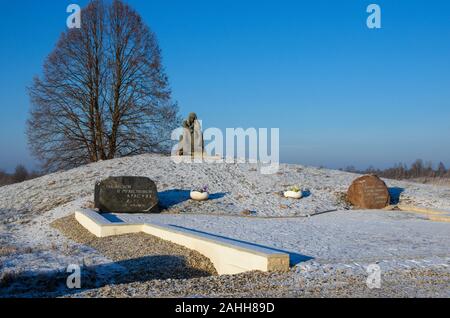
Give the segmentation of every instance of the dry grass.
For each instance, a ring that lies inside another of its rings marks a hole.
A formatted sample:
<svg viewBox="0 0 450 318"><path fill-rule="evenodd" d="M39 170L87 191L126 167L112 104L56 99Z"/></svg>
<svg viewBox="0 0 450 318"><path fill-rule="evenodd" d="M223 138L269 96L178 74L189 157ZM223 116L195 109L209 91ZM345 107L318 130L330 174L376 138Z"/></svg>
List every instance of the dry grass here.
<svg viewBox="0 0 450 318"><path fill-rule="evenodd" d="M352 206L351 202L348 199L347 193L343 192L337 192L335 193L336 197L337 204L346 206L347 208L351 208Z"/></svg>
<svg viewBox="0 0 450 318"><path fill-rule="evenodd" d="M9 256L17 253L19 249L13 246L7 245L3 245L1 246L0 247L0 257Z"/></svg>
<svg viewBox="0 0 450 318"><path fill-rule="evenodd" d="M15 272L11 270L5 270L0 273L0 287L8 287L15 281L18 276L19 275Z"/></svg>
<svg viewBox="0 0 450 318"><path fill-rule="evenodd" d="M450 178L440 178L422 177L424 178L406 179L404 181L414 182L423 184L427 184L444 187L450 187Z"/></svg>

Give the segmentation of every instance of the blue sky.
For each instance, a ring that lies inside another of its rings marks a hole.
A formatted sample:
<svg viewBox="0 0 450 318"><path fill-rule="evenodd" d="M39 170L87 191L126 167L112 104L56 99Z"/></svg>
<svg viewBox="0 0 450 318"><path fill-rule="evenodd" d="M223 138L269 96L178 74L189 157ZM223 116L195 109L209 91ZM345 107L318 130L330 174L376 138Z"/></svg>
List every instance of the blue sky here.
<svg viewBox="0 0 450 318"><path fill-rule="evenodd" d="M195 110L207 127L255 127L280 128L281 161L343 168L348 165L364 168L370 165L385 167L401 161L409 163L417 158L450 163L450 0L398 0L382 1L338 0L332 1L270 0L128 0L157 34L174 94L183 115ZM10 1L0 0L0 168L10 170L19 162L33 168L35 163L28 152L24 131L29 105L26 89L35 74L40 74L44 59L51 51L61 32L65 30L66 6L71 3L85 5L88 1L64 0L32 0ZM366 7L373 2L382 7L382 30L368 30Z"/></svg>

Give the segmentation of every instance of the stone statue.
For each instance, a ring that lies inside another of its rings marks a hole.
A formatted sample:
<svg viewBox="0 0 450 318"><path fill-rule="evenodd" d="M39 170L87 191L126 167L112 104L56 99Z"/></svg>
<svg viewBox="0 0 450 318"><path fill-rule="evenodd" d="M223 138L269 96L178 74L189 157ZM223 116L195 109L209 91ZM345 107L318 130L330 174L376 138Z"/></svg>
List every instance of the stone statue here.
<svg viewBox="0 0 450 318"><path fill-rule="evenodd" d="M183 156L203 156L204 150L204 142L201 127L200 121L195 113L190 113L187 119L183 123L183 134L180 138L179 146L178 151L178 155Z"/></svg>

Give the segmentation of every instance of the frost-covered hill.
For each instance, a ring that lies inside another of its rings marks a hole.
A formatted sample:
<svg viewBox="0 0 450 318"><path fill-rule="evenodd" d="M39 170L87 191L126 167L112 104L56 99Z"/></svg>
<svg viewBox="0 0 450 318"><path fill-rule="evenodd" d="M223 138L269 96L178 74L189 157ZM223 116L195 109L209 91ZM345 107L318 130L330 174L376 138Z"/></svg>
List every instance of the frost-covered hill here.
<svg viewBox="0 0 450 318"><path fill-rule="evenodd" d="M338 171L293 165L282 165L276 175L262 175L255 164L175 164L170 158L157 155L143 155L97 163L0 188L0 297L17 296L68 296L72 295L112 297L140 296L228 296L233 295L271 297L316 295L342 296L342 289L334 290L327 277L336 279L338 270L347 295L378 296L364 286L367 264L376 262L391 275L391 289L382 291L379 296L448 295L449 267L450 257L448 253L449 235L448 223L432 222L421 216L400 212L370 211L341 211L349 208L342 198L350 184L358 175ZM150 218L151 222L181 226L283 250L289 252L296 267L286 274L271 274L251 273L229 277L205 277L197 269L190 272L183 260L193 263L205 262L196 254L142 235L98 239L83 231L71 216L76 208L92 205L95 182L111 176L147 176L156 182L163 211L162 215L122 215L122 219L139 217ZM446 209L450 208L450 188L386 180L394 197L402 203L420 206ZM84 264L96 280L97 287L87 286L83 291L69 291L64 286L67 264ZM189 189L208 184L212 194L210 201L200 203L189 200ZM291 185L300 185L307 196L298 202L283 198L279 193ZM438 277L425 286L421 283L429 277ZM301 216L320 214L309 219ZM404 273L405 268L418 272ZM339 210L332 213L319 213L330 210ZM59 224L58 230L53 227L54 221ZM311 286L305 289L298 286Z"/></svg>
<svg viewBox="0 0 450 318"><path fill-rule="evenodd" d="M93 190L96 181L112 176L146 176L155 181L158 188L161 205L167 208L163 213L180 213L238 215L244 213L259 217L278 217L310 215L330 210L341 210L347 208L342 196L357 175L345 172L293 165L281 165L279 172L274 175L262 175L254 164L228 164L222 163L204 164L174 163L171 158L157 155L142 155L133 157L117 159L92 164L68 171L53 174L19 184L0 187L0 220L3 224L22 222L58 206L79 199L89 202L93 200ZM391 189L394 199L399 196L400 202L433 208L450 208L450 188L389 180L385 181ZM188 201L188 193L191 188L208 184L213 195L212 200L202 203ZM292 185L300 185L305 191L306 197L298 202L284 199L279 193Z"/></svg>

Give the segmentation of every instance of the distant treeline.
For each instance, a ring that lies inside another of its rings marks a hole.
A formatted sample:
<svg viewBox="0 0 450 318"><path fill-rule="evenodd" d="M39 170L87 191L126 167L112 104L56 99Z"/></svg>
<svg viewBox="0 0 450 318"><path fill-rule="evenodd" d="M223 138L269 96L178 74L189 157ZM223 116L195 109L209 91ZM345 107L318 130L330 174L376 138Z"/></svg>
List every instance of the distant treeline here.
<svg viewBox="0 0 450 318"><path fill-rule="evenodd" d="M40 176L40 174L36 172L29 172L26 168L26 167L22 165L18 165L15 169L14 173L9 174L5 172L0 170L0 186L8 185L10 184L19 183L28 180L33 179Z"/></svg>
<svg viewBox="0 0 450 318"><path fill-rule="evenodd" d="M349 172L364 174L375 174L382 178L397 179L401 180L404 179L427 178L450 178L450 169L449 171L441 161L435 168L432 162L428 162L424 163L424 160L418 159L409 167L405 164L401 163L394 165L394 167L382 170L371 167L365 170L357 170L354 166L350 166L342 170Z"/></svg>

